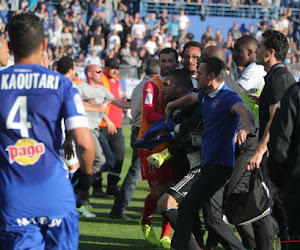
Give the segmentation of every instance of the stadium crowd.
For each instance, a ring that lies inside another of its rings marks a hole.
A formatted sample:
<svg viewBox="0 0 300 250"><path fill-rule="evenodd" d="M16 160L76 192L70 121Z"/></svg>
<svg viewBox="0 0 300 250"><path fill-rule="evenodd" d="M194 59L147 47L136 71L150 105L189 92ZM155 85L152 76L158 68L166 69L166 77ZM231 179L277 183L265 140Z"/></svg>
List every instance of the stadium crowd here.
<svg viewBox="0 0 300 250"><path fill-rule="evenodd" d="M120 63L133 72L126 76L132 78L142 78L146 61L150 58L157 57L160 50L167 47L172 47L181 53L185 43L193 39L194 35L188 32L190 21L183 9L177 14L170 15L166 8L160 13L151 13L141 17L139 13L129 13L126 2L118 1L65 1L50 5L45 1L20 1L17 13L33 12L42 20L48 40L48 54L50 65L64 55L73 56L78 66L84 66L90 63L95 63L103 67L105 59L114 57L119 59ZM259 40L263 32L267 29L277 30L285 34L289 39L290 47L285 63L295 63L300 61L300 25L299 20L294 20L289 9L282 9L278 18L273 17L269 20L263 16L261 22L246 27L235 22L227 34L222 33L220 27L207 27L206 31L201 38L201 43L204 48L210 45L217 45L226 48L227 64L233 72L236 80L238 76L236 68L232 58L232 53L235 40L241 36L247 34L254 36ZM7 40L6 24L2 17L1 22L1 36Z"/></svg>
<svg viewBox="0 0 300 250"><path fill-rule="evenodd" d="M48 6L47 1L20 1L20 7L9 20L9 27L2 19L0 44L7 53L7 41L11 41L16 65L0 71L3 81L0 94L12 108L2 114L4 127L1 136L9 138L1 148L6 169L1 172L0 201L3 206L0 213L0 248L12 248L26 241L17 237L19 230L27 237L28 231L15 225L13 206L4 199L16 196L13 191L6 192L5 185L11 185L6 176L12 166L18 170L28 186L32 187L26 172L18 169L18 165L35 165L37 178L46 178L38 157L47 157L59 165L60 177L64 171L56 154L61 145L57 133L65 125L66 141L63 146L66 158L76 158L76 169L70 168L69 175L77 195L79 213L87 217L96 217L88 210L93 207L89 202L89 189L92 185L94 197L116 196L109 218L131 220L125 212L137 182L141 177L148 181L150 191L145 200L144 212L139 222L147 242L168 249L200 249L204 246L198 211L202 208L206 229L210 234L205 244L207 249L212 249L220 242L225 249L272 249L274 234L280 236L282 249L297 249L299 242L288 245L289 237L299 237L299 216L296 202L287 202L287 198L299 200L299 176L297 156L299 145L297 122L298 84L283 63L295 63L300 61L300 28L297 21L292 20L289 11L281 13L279 19L262 17L261 21L243 30L236 21L225 38L220 29L208 26L200 41L196 42L188 29L191 24L183 9L170 17L166 9L159 13L151 13L143 17L137 12L130 15L125 2L104 0L83 2L64 0L53 6ZM272 200L265 215L244 222L235 224L241 236L241 243L224 221L222 208L233 192L242 193L250 189L250 182L259 167L268 188L267 200ZM73 209L72 191L65 179L61 177L60 184L69 191L61 197L69 201L62 205L69 214L62 215L56 206L51 213L54 221L49 222L44 244L54 244L48 240L56 237L58 244L68 244L73 247L78 245L78 226L72 224L76 219ZM132 165L119 191L118 184L125 153L125 145L122 130L123 109L133 108L135 124L132 128L132 144L139 148L132 157ZM144 78L134 91L134 97L142 102L125 100L119 78L119 70L122 64L138 69L135 78ZM53 103L58 99L49 115L64 118L64 122L50 126L53 117L43 117L44 128L36 121L35 114L42 116L41 108L29 101L32 96L37 96L46 109L47 102L43 100L44 88L53 92ZM39 227L46 226L39 212L35 215L38 205L35 200L29 207L31 218L27 219L21 210L17 210L18 216L17 222L20 227L27 223ZM36 146L39 156L31 161L22 161L30 139L40 141L44 130L50 135ZM162 235L157 239L150 220L157 207L162 216ZM36 72L35 88L29 86L25 74L28 70ZM69 223L77 232L65 243L61 243ZM102 171L108 171L108 185L105 193L102 189ZM85 83L76 76L76 66L84 67ZM65 227L50 229L60 215ZM19 91L15 100L9 100L4 91ZM7 54L2 55L1 66L6 66ZM16 111L20 110L20 122L15 122ZM171 227L175 230L172 242L169 238ZM13 160L15 149L21 151L20 155ZM55 181L55 176L49 169L46 173ZM24 52L20 46L20 42L26 42ZM175 130L175 140L168 132ZM78 157L72 152L76 144ZM281 102L286 113L280 112ZM23 88L27 88L29 95L22 92ZM288 121L288 125L281 121L283 117ZM45 38L39 35L44 30ZM47 147L51 148L55 144L50 154ZM269 138L274 144L268 144ZM288 171L282 171L283 165ZM50 169L50 164L44 163ZM193 109L186 108L193 105Z"/></svg>

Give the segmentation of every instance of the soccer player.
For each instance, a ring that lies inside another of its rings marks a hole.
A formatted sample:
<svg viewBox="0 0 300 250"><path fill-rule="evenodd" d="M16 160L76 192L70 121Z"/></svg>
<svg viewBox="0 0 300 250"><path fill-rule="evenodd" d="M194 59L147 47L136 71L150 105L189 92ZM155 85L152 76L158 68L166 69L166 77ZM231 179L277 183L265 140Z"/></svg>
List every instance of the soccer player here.
<svg viewBox="0 0 300 250"><path fill-rule="evenodd" d="M157 245L159 242L156 236L153 228L151 224L151 219L156 208L158 199L163 195L165 188L171 184L172 180L172 165L167 161L161 169L155 169L147 163L147 157L153 153L159 152L166 148L168 144L164 143L155 147L150 151L146 149L140 149L141 171L143 180L147 179L150 189L150 194L146 197L143 214L140 223L142 229L145 237L151 244ZM165 106L163 102L162 87L163 89L163 77L168 71L176 69L178 65L178 55L177 51L171 48L165 48L159 52L159 59L160 73L146 82L143 88L142 105L142 111L140 129L138 138L141 140L146 131L150 128L153 123L165 116L164 110ZM162 241L166 240L169 244L169 235L171 227L167 220L163 219L162 233L161 236Z"/></svg>
<svg viewBox="0 0 300 250"><path fill-rule="evenodd" d="M134 142L137 141L140 128L141 113L142 105L142 97L141 99L144 84L153 77L159 73L160 69L158 60L154 59L149 59L146 64L145 72L146 76L144 78L133 90L131 98L131 106L132 122L131 145L133 150L131 167L129 169L121 187L120 191L120 195L115 199L114 204L109 215L113 219L131 219L126 213L126 209L131 199L137 183L141 179L140 162L138 148L133 146Z"/></svg>
<svg viewBox="0 0 300 250"><path fill-rule="evenodd" d="M0 249L77 249L79 236L78 217L76 210L73 189L67 176L67 172L59 156L59 150L61 146L61 119L65 118L66 128L75 141L82 172L79 182L83 190L88 186L95 152L94 144L88 126L80 96L69 79L40 65L42 60L42 54L46 47L46 42L43 26L39 18L32 14L22 14L12 17L8 27L11 48L14 54L16 64L0 72L1 83L0 96L1 101L5 103L0 112L0 167Z"/></svg>
<svg viewBox="0 0 300 250"><path fill-rule="evenodd" d="M74 147L74 143L69 133L64 133L63 149L61 153L64 161L68 168L69 178L72 184L77 182L74 177L76 171L79 169L80 165L77 156L76 152L76 148ZM75 79L76 71L76 65L74 59L69 56L63 56L58 60L57 65L57 72L63 74L67 77L72 81ZM77 212L83 216L89 218L97 217L96 215L90 212L87 207L89 204L88 196L88 192L83 193L76 193L77 202L76 200L77 206ZM65 127L64 121L62 124L62 131ZM46 52L44 51L43 55Z"/></svg>

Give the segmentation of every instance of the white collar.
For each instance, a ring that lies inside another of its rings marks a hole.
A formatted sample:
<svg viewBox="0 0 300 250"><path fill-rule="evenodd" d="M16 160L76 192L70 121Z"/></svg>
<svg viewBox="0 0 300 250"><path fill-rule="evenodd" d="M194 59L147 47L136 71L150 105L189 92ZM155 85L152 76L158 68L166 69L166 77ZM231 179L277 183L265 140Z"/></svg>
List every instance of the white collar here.
<svg viewBox="0 0 300 250"><path fill-rule="evenodd" d="M158 73L158 76L161 81L162 83L163 81L164 77L160 75L162 74Z"/></svg>
<svg viewBox="0 0 300 250"><path fill-rule="evenodd" d="M220 91L224 86L225 84L224 80L220 86L219 84L219 86L216 90L209 94L207 95L211 98L214 98Z"/></svg>

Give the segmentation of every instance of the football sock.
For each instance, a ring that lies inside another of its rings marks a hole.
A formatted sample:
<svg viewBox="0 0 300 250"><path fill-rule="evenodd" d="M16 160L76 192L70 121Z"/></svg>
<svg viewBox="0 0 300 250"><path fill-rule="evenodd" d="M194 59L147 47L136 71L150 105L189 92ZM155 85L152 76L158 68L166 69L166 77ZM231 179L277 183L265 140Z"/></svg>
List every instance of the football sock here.
<svg viewBox="0 0 300 250"><path fill-rule="evenodd" d="M164 217L165 218L166 218L171 225L174 230L176 229L176 222L178 215L178 210L176 209L172 209L168 210L162 213L162 214Z"/></svg>
<svg viewBox="0 0 300 250"><path fill-rule="evenodd" d="M161 238L163 238L165 236L169 237L171 229L172 228L170 224L166 218L164 216L162 219L162 231Z"/></svg>
<svg viewBox="0 0 300 250"><path fill-rule="evenodd" d="M150 225L151 223L151 219L156 209L157 204L157 200L153 198L151 194L149 194L146 198L144 204L143 216L142 223L144 226L145 224Z"/></svg>

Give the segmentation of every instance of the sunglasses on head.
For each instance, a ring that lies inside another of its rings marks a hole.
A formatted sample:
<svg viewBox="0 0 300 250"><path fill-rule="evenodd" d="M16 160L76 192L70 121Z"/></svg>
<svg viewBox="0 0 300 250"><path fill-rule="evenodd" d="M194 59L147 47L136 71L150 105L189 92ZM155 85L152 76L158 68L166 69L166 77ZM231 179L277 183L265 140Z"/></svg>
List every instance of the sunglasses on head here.
<svg viewBox="0 0 300 250"><path fill-rule="evenodd" d="M93 72L97 72L95 73L99 74L103 72L101 70L98 70L94 71L90 71Z"/></svg>

